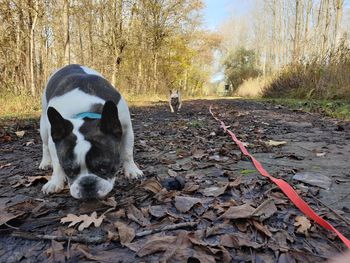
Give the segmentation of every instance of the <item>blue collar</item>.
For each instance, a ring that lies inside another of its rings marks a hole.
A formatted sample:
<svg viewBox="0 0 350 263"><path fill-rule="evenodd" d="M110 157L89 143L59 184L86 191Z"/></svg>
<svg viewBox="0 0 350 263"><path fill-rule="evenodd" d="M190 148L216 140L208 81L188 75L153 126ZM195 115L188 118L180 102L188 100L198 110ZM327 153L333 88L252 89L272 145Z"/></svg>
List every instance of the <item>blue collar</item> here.
<svg viewBox="0 0 350 263"><path fill-rule="evenodd" d="M85 118L94 119L101 119L101 114L90 112L84 112L77 114L72 118L77 119L81 119Z"/></svg>

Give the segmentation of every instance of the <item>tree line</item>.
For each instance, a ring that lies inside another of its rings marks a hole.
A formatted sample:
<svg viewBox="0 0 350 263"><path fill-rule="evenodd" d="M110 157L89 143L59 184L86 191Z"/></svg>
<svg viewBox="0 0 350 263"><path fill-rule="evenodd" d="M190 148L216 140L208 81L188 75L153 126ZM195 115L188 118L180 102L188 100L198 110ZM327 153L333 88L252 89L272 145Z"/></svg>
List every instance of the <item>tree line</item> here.
<svg viewBox="0 0 350 263"><path fill-rule="evenodd" d="M189 94L199 94L210 75L210 64L212 60L211 49L220 43L220 38L215 34L202 30L200 12L203 7L202 0L41 0L0 0L0 93L29 94L36 96L41 92L47 79L54 70L66 64L77 63L89 66L99 71L117 87L130 95L155 94L164 94L170 89L179 89Z"/></svg>
<svg viewBox="0 0 350 263"><path fill-rule="evenodd" d="M255 78L257 70L264 76L274 74L287 66L304 65L318 61L319 64L326 64L331 62L333 57L339 58L340 49L347 54L349 44L348 40L349 36L349 23L348 18L344 17L344 0L297 0L293 1L285 0L256 0L250 13L244 16L235 15L233 10L232 18L227 21L221 26L220 30L223 40L221 45L222 57L222 64L228 80L237 78L237 71L230 69L232 57L236 57L243 54L242 49L251 54L252 59L247 60L246 67L251 68L253 62L255 70L249 70ZM229 75L231 72L235 72L235 77ZM247 70L245 69L242 74L246 74Z"/></svg>

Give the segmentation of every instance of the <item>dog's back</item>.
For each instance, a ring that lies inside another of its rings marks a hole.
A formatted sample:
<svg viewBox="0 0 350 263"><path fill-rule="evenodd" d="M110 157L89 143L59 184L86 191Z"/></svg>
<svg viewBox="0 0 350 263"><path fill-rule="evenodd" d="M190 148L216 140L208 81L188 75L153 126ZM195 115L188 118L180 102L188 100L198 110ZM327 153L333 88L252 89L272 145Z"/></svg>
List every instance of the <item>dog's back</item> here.
<svg viewBox="0 0 350 263"><path fill-rule="evenodd" d="M50 78L47 84L45 94L47 102L54 97L58 97L63 95L75 89L78 89L83 92L100 98L106 101L109 100L113 101L116 104L118 104L120 97L119 92L106 80L97 72L88 68L81 66L77 64L73 64L64 67L55 72Z"/></svg>

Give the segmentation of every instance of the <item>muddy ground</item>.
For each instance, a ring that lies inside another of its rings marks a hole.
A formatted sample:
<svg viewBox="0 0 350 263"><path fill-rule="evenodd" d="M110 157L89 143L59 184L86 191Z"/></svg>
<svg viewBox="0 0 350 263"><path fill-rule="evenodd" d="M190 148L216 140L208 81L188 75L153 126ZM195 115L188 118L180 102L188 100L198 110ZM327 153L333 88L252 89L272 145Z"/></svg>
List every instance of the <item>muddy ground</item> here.
<svg viewBox="0 0 350 263"><path fill-rule="evenodd" d="M183 108L179 114L171 114L165 103L158 103L152 106L131 108L135 135L135 159L146 175L142 181L127 181L120 172L115 187L108 200L84 202L73 199L67 189L57 194L45 196L40 190L51 171L40 171L38 167L41 156L41 144L38 129L38 120L9 120L1 122L0 131L0 262L211 262L323 262L344 250L344 245L335 235L308 221L269 180L260 176L227 135L223 133L218 124L208 112L209 104L213 105L213 111L236 133L237 137L248 145L248 149L274 177L286 179L315 210L349 238L350 234L350 124L316 114L294 111L282 106L243 100L185 101ZM71 227L67 226L73 216L84 215L95 224L85 228L78 222ZM303 177L303 173L322 181L305 183L292 178L297 174ZM268 140L286 143L279 146L269 145ZM59 222L69 214L67 223ZM89 217L95 211L98 219Z"/></svg>

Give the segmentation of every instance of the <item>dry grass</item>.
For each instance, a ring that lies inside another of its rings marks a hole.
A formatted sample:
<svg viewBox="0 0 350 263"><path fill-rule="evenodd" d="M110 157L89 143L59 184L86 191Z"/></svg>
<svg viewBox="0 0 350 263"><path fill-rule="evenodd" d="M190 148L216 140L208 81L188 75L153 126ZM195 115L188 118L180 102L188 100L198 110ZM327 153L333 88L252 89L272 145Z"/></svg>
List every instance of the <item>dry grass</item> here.
<svg viewBox="0 0 350 263"><path fill-rule="evenodd" d="M257 78L251 79L246 80L240 85L235 93L235 95L239 97L250 98L260 98L265 87L271 83L272 79L272 77L259 77Z"/></svg>
<svg viewBox="0 0 350 263"><path fill-rule="evenodd" d="M17 117L21 118L32 117L36 117L40 115L41 109L41 99L36 97L29 96L23 95L18 95L18 96L10 94L0 94L0 118L6 118Z"/></svg>
<svg viewBox="0 0 350 263"><path fill-rule="evenodd" d="M41 112L41 97L34 97L27 95L0 94L0 119L9 118L24 118L39 117ZM166 96L156 95L130 96L127 94L123 94L129 106L134 107L138 107L154 105L158 103L163 104L168 102L168 98ZM183 101L197 99L202 99L211 100L220 98L221 99L233 99L236 97L224 97L224 98L216 96L205 96L191 97L183 96Z"/></svg>
<svg viewBox="0 0 350 263"><path fill-rule="evenodd" d="M322 57L315 56L307 61L301 61L296 64L292 64L281 70L274 80L267 85L262 95L267 98L288 98L338 100L345 99L350 100L350 48L343 43L336 51L328 52L326 56Z"/></svg>

